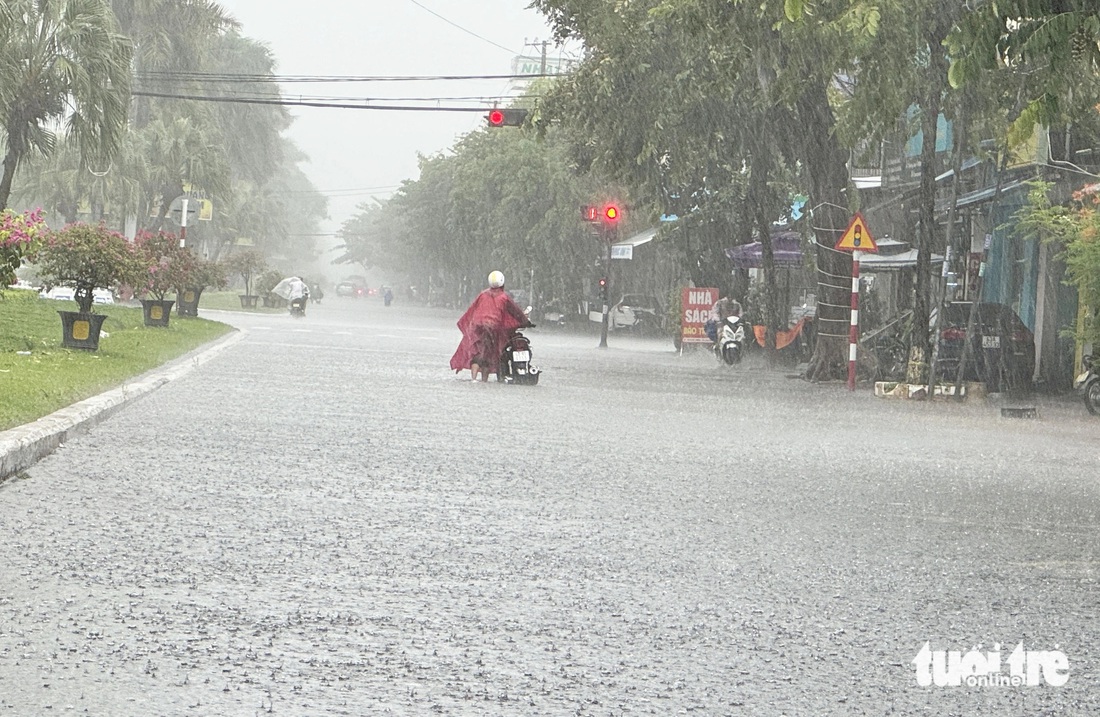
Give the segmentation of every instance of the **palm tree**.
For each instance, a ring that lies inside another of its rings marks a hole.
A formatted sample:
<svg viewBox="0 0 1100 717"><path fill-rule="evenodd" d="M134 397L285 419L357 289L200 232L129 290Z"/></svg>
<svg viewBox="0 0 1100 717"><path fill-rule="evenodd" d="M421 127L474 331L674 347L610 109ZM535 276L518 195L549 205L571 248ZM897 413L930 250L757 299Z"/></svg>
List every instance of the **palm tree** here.
<svg viewBox="0 0 1100 717"><path fill-rule="evenodd" d="M3 174L0 178L0 209L6 208L19 162L29 153L36 150L48 155L57 143L56 123L62 123L66 134L76 142L84 164L105 165L118 149L126 128L129 103L132 44L120 32L108 0L8 0L0 5L0 92L0 131L4 140Z"/></svg>
<svg viewBox="0 0 1100 717"><path fill-rule="evenodd" d="M108 0L118 18L123 31L133 39L135 46L135 64L137 72L162 71L194 71L204 67L208 53L214 48L216 39L222 32L238 27L238 23L214 0Z"/></svg>
<svg viewBox="0 0 1100 717"><path fill-rule="evenodd" d="M207 116L199 114L192 117L180 117L171 112L158 113L154 120L139 130L135 130L135 140L140 154L145 160L143 181L145 196L153 204L150 208L151 228L160 229L165 221L171 201L184 192L185 184L193 184L209 194L224 198L231 192L228 167L216 125Z"/></svg>

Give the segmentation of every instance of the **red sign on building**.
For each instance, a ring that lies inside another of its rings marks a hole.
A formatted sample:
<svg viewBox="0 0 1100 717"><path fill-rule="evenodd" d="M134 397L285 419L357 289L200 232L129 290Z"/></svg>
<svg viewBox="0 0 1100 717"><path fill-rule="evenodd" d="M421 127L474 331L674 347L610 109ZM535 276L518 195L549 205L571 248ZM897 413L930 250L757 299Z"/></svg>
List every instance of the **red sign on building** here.
<svg viewBox="0 0 1100 717"><path fill-rule="evenodd" d="M704 327L706 321L710 318L711 310L720 297L717 288L684 287L682 292L681 338L683 343L711 343L711 339L707 337Z"/></svg>

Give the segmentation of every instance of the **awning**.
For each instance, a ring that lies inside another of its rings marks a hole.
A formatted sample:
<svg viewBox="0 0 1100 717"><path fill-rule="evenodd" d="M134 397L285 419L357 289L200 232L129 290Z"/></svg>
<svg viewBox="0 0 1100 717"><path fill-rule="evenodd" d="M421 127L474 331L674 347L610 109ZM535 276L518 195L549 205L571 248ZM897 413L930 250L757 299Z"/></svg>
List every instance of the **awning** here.
<svg viewBox="0 0 1100 717"><path fill-rule="evenodd" d="M649 242L654 239L658 231L656 227L641 232L619 242L615 242L612 246L625 246L636 247Z"/></svg>
<svg viewBox="0 0 1100 717"><path fill-rule="evenodd" d="M872 272L897 271L909 268L915 268L917 263L917 249L910 250L893 254L863 254L860 260L861 271ZM930 260L931 265L938 265L943 263L943 255L932 254Z"/></svg>
<svg viewBox="0 0 1100 717"><path fill-rule="evenodd" d="M616 259L629 260L633 259L633 252L634 248L649 242L654 239L658 231L656 228L646 230L624 240L612 244L610 248L610 255L612 259Z"/></svg>
<svg viewBox="0 0 1100 717"><path fill-rule="evenodd" d="M994 186L960 195L957 203L957 207L963 207L987 201L993 198L997 188ZM1000 194L1003 195L1025 185L1027 181L1015 181L1001 187ZM943 212L949 210L950 206L949 202L945 201L936 203L936 212Z"/></svg>
<svg viewBox="0 0 1100 717"><path fill-rule="evenodd" d="M776 267L789 268L797 268L803 266L803 257L801 249L801 238L797 232L779 232L772 234L771 238L774 257ZM737 269L762 268L762 242L754 242L747 244L725 249L725 253Z"/></svg>

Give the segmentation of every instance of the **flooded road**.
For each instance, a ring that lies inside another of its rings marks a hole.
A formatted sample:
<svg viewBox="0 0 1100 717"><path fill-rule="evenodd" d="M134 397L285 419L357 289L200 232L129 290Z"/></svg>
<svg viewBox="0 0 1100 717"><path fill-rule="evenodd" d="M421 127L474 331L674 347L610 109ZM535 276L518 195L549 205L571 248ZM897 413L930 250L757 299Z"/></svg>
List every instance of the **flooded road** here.
<svg viewBox="0 0 1100 717"><path fill-rule="evenodd" d="M597 337L532 331L535 360L545 371L539 387L475 384L446 368L458 340L454 313L345 298L310 307L308 316L207 314L246 330L246 339L186 376L143 398L0 489L0 715L625 715L1083 715L1100 713L1097 574L1100 426L1078 404L1045 404L1038 421L1000 419L990 407L895 403L787 378L751 360L731 370L704 353L676 356L669 342L612 336L610 350L596 350ZM927 642L933 651L999 650L1005 676L1014 647L1065 654L1068 683L1027 686L920 686L915 658Z"/></svg>

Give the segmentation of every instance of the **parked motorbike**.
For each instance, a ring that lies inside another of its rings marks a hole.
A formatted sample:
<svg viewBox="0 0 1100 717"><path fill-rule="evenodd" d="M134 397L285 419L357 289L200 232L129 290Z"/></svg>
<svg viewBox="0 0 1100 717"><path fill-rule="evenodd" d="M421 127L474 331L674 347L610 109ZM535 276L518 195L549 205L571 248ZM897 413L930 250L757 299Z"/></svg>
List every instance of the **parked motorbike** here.
<svg viewBox="0 0 1100 717"><path fill-rule="evenodd" d="M308 296L303 296L298 298L294 299L289 302L289 315L296 318L305 317L305 312L306 304L308 300Z"/></svg>
<svg viewBox="0 0 1100 717"><path fill-rule="evenodd" d="M1074 383L1074 387L1082 392L1085 405L1091 415L1100 415L1100 374L1092 356L1085 356L1083 360L1084 372L1077 377Z"/></svg>
<svg viewBox="0 0 1100 717"><path fill-rule="evenodd" d="M529 339L517 328L506 344L500 360L498 375L498 380L502 382L526 385L534 385L538 383L541 371L532 364L532 353Z"/></svg>
<svg viewBox="0 0 1100 717"><path fill-rule="evenodd" d="M740 317L732 316L724 319L718 329L718 340L714 349L717 357L727 365L734 365L740 363L743 354L746 326Z"/></svg>

